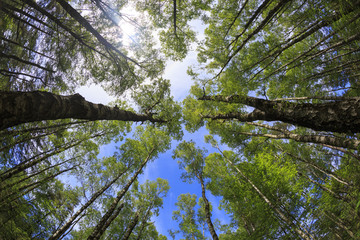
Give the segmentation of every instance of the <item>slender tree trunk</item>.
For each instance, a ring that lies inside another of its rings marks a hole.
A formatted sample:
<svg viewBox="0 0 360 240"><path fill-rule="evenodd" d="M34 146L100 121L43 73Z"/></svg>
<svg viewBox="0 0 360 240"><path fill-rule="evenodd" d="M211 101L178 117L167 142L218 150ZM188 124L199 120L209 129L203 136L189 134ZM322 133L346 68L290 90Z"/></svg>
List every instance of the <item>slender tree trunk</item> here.
<svg viewBox="0 0 360 240"><path fill-rule="evenodd" d="M262 137L276 139L289 139L293 140L297 142L310 143L321 144L325 144L334 146L347 148L352 149L356 149L360 146L360 142L359 140L349 139L345 139L334 137L327 136L313 135L301 135L292 133L288 134L262 134L246 132L236 132L239 134L256 137Z"/></svg>
<svg viewBox="0 0 360 240"><path fill-rule="evenodd" d="M4 41L8 42L21 47L22 48L30 51L40 55L44 57L48 58L54 61L56 61L56 59L52 57L46 55L42 53L28 47L24 46L20 44L15 41L8 39L4 37L0 36L0 39Z"/></svg>
<svg viewBox="0 0 360 240"><path fill-rule="evenodd" d="M228 97L222 95L208 96L205 95L198 100L208 100L244 104L255 108L254 112L247 114L237 113L221 114L214 116L204 116L204 118L219 119L237 119L243 122L250 122L258 120L273 121L280 121L296 125L310 128L319 131L327 131L345 133L355 133L360 132L360 97L344 98L339 98L335 101L331 102L315 104L307 103L299 103L284 101L273 101L246 96L233 95Z"/></svg>
<svg viewBox="0 0 360 240"><path fill-rule="evenodd" d="M18 181L12 183L4 186L2 187L0 187L0 191L5 190L3 189L8 189L12 187L21 183L22 182L32 178L33 177L37 175L41 174L41 173L46 171L57 166L59 166L76 158L76 157L69 159L60 163L50 166L40 171L23 178Z"/></svg>
<svg viewBox="0 0 360 240"><path fill-rule="evenodd" d="M339 217L334 214L330 212L327 212L332 216L329 216L325 211L324 213L326 217L327 217L337 225L341 228L345 230L349 235L353 239L359 239L359 238L355 236L353 232L349 229ZM342 239L341 237L340 239Z"/></svg>
<svg viewBox="0 0 360 240"><path fill-rule="evenodd" d="M55 129L52 131L46 132L43 134L42 134L35 136L28 134L30 135L20 135L20 139L14 142L10 142L10 144L3 146L5 147L0 148L0 152L1 152L5 150L13 148L16 145L21 143L28 142L31 140L41 139L42 138L53 134L58 132L62 130L64 130L67 128L64 128L60 129Z"/></svg>
<svg viewBox="0 0 360 240"><path fill-rule="evenodd" d="M199 178L201 184L202 192L202 197L204 201L205 205L205 216L207 224L209 228L210 233L213 239L213 240L217 240L219 239L215 230L212 222L211 219L210 205L208 200L206 196L205 187L203 179L201 175L197 178Z"/></svg>
<svg viewBox="0 0 360 240"><path fill-rule="evenodd" d="M116 107L110 107L100 104L96 104L86 101L82 96L78 94L67 96L62 96L48 92L34 91L32 92L0 92L0 130L23 123L46 120L66 119L67 118L82 119L94 121L95 120L108 120L131 121L141 121L162 122L164 121L153 119L151 116L133 113L134 112L119 109Z"/></svg>
<svg viewBox="0 0 360 240"><path fill-rule="evenodd" d="M122 240L128 240L133 230L137 224L139 220L139 210L137 210L134 217L130 223L123 236Z"/></svg>
<svg viewBox="0 0 360 240"><path fill-rule="evenodd" d="M63 22L56 17L54 16L46 10L41 7L33 0L20 0L23 2L27 4L31 7L33 8L47 17L51 20L57 25L63 29L67 32L78 41L81 45L85 46L93 51L98 53L106 58L110 59L109 56L105 55L104 53L100 52L93 47L88 44L84 41L82 36L77 34L70 29L70 28L63 24Z"/></svg>
<svg viewBox="0 0 360 240"><path fill-rule="evenodd" d="M122 209L125 205L126 204L122 203L120 205L114 212L106 222L101 228L98 233L95 239L100 239L100 238L104 233L106 230L117 216L118 216Z"/></svg>
<svg viewBox="0 0 360 240"><path fill-rule="evenodd" d="M146 215L145 213L142 219L142 222L140 226L140 230L136 239L136 240L140 240L143 232L146 226L149 215L153 206L152 204L151 207L149 207L146 213Z"/></svg>
<svg viewBox="0 0 360 240"><path fill-rule="evenodd" d="M335 147L335 148L342 147L353 149L357 149L358 146L360 146L360 141L355 139L350 139L339 137L334 136L314 135L302 135L294 133L286 129L281 128L255 122L247 122L247 124L261 127L266 128L270 130L276 131L282 134L264 134L244 133L241 134L252 136L261 136L278 139L290 139L294 140L298 142L309 142L318 144L323 145L331 145Z"/></svg>
<svg viewBox="0 0 360 240"><path fill-rule="evenodd" d="M30 65L41 69L51 73L55 73L56 72L51 69L44 67L39 64L29 61L23 59L17 56L13 55L6 54L2 52L0 52L0 57L3 58L11 59L15 60L24 64ZM1 94L3 94L2 92Z"/></svg>
<svg viewBox="0 0 360 240"><path fill-rule="evenodd" d="M338 147L325 144L321 144L325 147L327 147L335 150L340 151L360 161L360 156L355 153L352 152L348 150Z"/></svg>
<svg viewBox="0 0 360 240"><path fill-rule="evenodd" d="M276 205L272 203L252 181L237 167L228 159L224 155L220 150L218 147L219 150L222 154L224 158L230 165L234 167L237 172L243 177L260 196L270 208L274 210L284 222L285 222L303 239L309 240L314 239L314 237L310 235L310 236L306 234L303 230L297 227L280 209L276 207Z"/></svg>
<svg viewBox="0 0 360 240"><path fill-rule="evenodd" d="M51 125L47 125L43 127L25 128L26 129L14 130L10 130L2 131L0 132L0 136L10 136L20 135L24 133L33 132L37 132L41 131L41 132L45 131L45 132L55 128L63 129L76 128L76 126L72 127L69 126L79 124L86 123L90 122L86 120L83 121L77 121L66 123L62 123ZM59 127L63 127L66 126L65 128L61 128Z"/></svg>
<svg viewBox="0 0 360 240"><path fill-rule="evenodd" d="M116 197L111 205L108 210L95 227L93 231L87 239L88 240L92 240L99 239L102 235L98 236L98 235L102 228L106 223L110 217L114 212L118 203L126 193L130 187L147 163L151 158L152 155L155 150L155 148L153 148L149 153L147 157L140 166L138 170L135 172L133 176L124 187L121 192L118 193L117 197Z"/></svg>
<svg viewBox="0 0 360 240"><path fill-rule="evenodd" d="M318 165L314 163L299 157L296 155L289 152L285 150L280 146L272 144L274 146L281 151L287 155L302 162L311 167L323 173L332 178L340 183L345 184L343 185L351 186L352 184L343 179L335 173Z"/></svg>
<svg viewBox="0 0 360 240"><path fill-rule="evenodd" d="M26 169L36 165L37 164L51 156L55 155L80 144L88 139L103 135L104 134L96 134L92 136L75 142L76 143L71 143L68 145L53 149L53 151L48 151L47 154L31 161L26 161L21 163L1 174L0 175L0 181L2 181L10 178Z"/></svg>
<svg viewBox="0 0 360 240"><path fill-rule="evenodd" d="M21 191L27 189L25 192L18 194L18 192L12 193L9 195L2 197L0 201L0 206L4 204L2 203L10 203L19 198L25 195L33 190L39 186L37 185L40 185L49 180L54 178L59 175L63 173L71 170L76 168L76 166L71 168L63 170L57 173L47 177L37 182L32 183L25 186L19 189L19 191ZM13 198L12 198L8 201L6 201L6 200L15 195L18 195Z"/></svg>
<svg viewBox="0 0 360 240"><path fill-rule="evenodd" d="M125 55L121 52L104 38L99 32L94 29L88 21L84 18L69 4L65 1L63 0L56 0L71 17L84 27L85 27L87 31L97 38L97 39L105 48L110 49L111 49L125 59L130 61L136 64L136 65L140 65L137 62L130 58Z"/></svg>
<svg viewBox="0 0 360 240"><path fill-rule="evenodd" d="M59 238L62 234L66 232L73 223L77 217L83 213L95 200L111 186L130 168L128 168L122 172L116 177L114 179L104 186L102 188L92 195L91 199L86 202L76 213L71 216L69 220L54 233L49 239L50 240L52 240L59 239Z"/></svg>

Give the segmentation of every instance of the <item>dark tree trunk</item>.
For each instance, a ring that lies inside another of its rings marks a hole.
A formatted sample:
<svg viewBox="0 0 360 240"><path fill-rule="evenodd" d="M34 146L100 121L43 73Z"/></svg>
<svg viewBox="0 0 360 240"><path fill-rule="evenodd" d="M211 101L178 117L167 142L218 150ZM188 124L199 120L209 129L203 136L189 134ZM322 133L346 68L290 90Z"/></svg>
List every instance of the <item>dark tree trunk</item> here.
<svg viewBox="0 0 360 240"><path fill-rule="evenodd" d="M82 17L80 13L75 10L72 6L65 1L63 0L56 0L71 17L84 27L86 28L86 30L96 37L99 42L105 47L114 51L118 54L125 59L130 61L138 65L138 63L132 59L128 57L121 52L104 38L98 31L96 31L86 19Z"/></svg>
<svg viewBox="0 0 360 240"><path fill-rule="evenodd" d="M73 223L77 217L81 215L93 202L120 178L128 169L128 167L126 170L122 172L116 177L114 179L104 186L102 188L92 195L91 199L84 204L75 214L71 216L69 220L52 235L49 239L50 240L52 240L59 239L63 233L64 234L73 224Z"/></svg>
<svg viewBox="0 0 360 240"><path fill-rule="evenodd" d="M139 209L135 214L134 218L133 218L128 227L126 230L126 231L123 236L122 240L128 240L133 230L137 224L139 220Z"/></svg>
<svg viewBox="0 0 360 240"><path fill-rule="evenodd" d="M356 133L360 132L360 97L344 98L334 98L335 100L330 102L314 104L308 103L300 103L285 101L274 101L245 96L234 95L225 97L220 95L214 96L203 96L198 100L208 100L232 103L238 103L253 107L256 109L250 114L235 113L213 116L204 116L214 119L227 119L234 118L244 122L249 122L258 120L273 121L279 121L309 128L319 131L327 131L345 133Z"/></svg>
<svg viewBox="0 0 360 240"><path fill-rule="evenodd" d="M0 130L23 123L46 120L64 119L69 118L91 120L109 120L132 121L140 121L163 122L160 120L153 119L151 116L133 113L134 112L119 109L116 107L110 107L99 104L94 104L85 100L82 96L78 94L66 96L57 95L49 92L34 91L30 92L0 92Z"/></svg>
<svg viewBox="0 0 360 240"><path fill-rule="evenodd" d="M142 170L150 159L152 155L155 150L155 148L149 152L148 156L140 166L138 169L132 177L124 187L118 194L111 205L108 210L104 215L99 222L95 227L93 231L87 239L88 240L93 240L98 239L101 237L100 233L103 228L108 222L108 221L114 213L115 210L117 205L122 198L126 193L132 184L136 179L138 175L142 172Z"/></svg>
<svg viewBox="0 0 360 240"><path fill-rule="evenodd" d="M204 201L205 205L205 214L207 224L209 228L209 230L213 239L213 240L217 240L219 239L216 232L211 220L210 205L205 193L205 185L202 176L200 176L199 179L201 184L202 190L202 197Z"/></svg>

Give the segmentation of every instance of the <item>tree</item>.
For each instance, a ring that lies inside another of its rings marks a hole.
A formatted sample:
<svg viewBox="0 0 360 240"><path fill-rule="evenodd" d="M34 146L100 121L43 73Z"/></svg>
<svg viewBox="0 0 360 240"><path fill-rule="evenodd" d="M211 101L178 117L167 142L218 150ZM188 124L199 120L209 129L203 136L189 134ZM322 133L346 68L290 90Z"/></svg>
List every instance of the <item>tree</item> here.
<svg viewBox="0 0 360 240"><path fill-rule="evenodd" d="M345 166L358 168L358 127L352 124L357 122L359 87L356 79L359 69L355 66L359 60L358 50L359 14L358 1L346 2L305 1L301 2L287 1L221 1L212 4L208 12L209 18L203 19L207 25L204 41L198 47L199 66L188 71L195 81L190 94L183 102L183 112L187 130L194 131L205 125L213 136L219 136L222 143L231 148L233 153L226 153L222 156L210 155L205 167L211 180L208 186L213 194L223 196L225 209L234 214L234 224L228 226L223 236L231 238L251 237L255 239L272 236L278 238L299 236L303 238L321 238L322 234L336 238L356 238L356 219L345 220L345 215L358 216L356 197L357 191L351 187L351 179L357 179L357 175L349 172ZM258 226L261 214L260 208L273 213L274 218L263 233ZM282 170L283 175L292 179L287 183L279 184L274 180ZM229 165L215 164L221 158L230 159ZM288 168L277 166L278 162L295 164ZM238 187L221 189L217 186L233 186L235 181ZM262 183L255 180L267 177ZM248 205L255 202L259 208ZM280 198L276 198L280 193L284 194ZM239 204L245 206L239 210ZM347 212L340 216L340 211ZM245 195L239 196L242 190ZM273 157L268 157L269 151Z"/></svg>
<svg viewBox="0 0 360 240"><path fill-rule="evenodd" d="M113 92L119 94L139 83L149 76L162 71L163 67L162 61L155 50L150 51L138 58L138 62L145 60L149 63L141 64L127 56L127 52L122 45L114 40L122 35L119 27L100 15L110 12L118 14L117 20L120 24L123 20L119 12L124 6L113 1L109 4L119 7L115 9L106 9L97 1L80 1L75 4L70 4L65 1L54 1L50 0L38 2L31 0L23 0L19 2L2 0L1 11L5 13L4 22L1 29L2 35L1 42L2 46L0 67L2 78L1 90L25 90L30 91L44 88L55 91L64 91L88 82L96 82L111 86ZM144 48L149 44L145 41L139 42ZM87 14L78 9L92 9ZM135 53L139 51L139 47L132 48ZM143 37L149 38L147 34L142 34ZM114 33L109 36L108 32Z"/></svg>
<svg viewBox="0 0 360 240"><path fill-rule="evenodd" d="M173 219L179 223L179 228L182 235L187 239L205 239L205 236L201 233L199 223L202 219L197 219L196 210L194 209L197 204L196 200L197 196L195 194L191 195L188 193L179 195L178 200L175 204L177 206L177 210L173 211ZM179 233L179 231L174 232L170 231L170 233L174 239L175 234Z"/></svg>
<svg viewBox="0 0 360 240"><path fill-rule="evenodd" d="M52 120L69 118L73 118L91 120L109 120L132 121L144 121L149 120L154 122L163 121L159 120L156 120L150 116L136 114L130 111L121 110L116 107L111 108L100 104L94 104L87 101L79 94L68 96L63 96L57 95L47 92L1 92L1 102L0 106L1 112L1 130L22 123L45 120ZM11 103L18 103L15 105Z"/></svg>
<svg viewBox="0 0 360 240"><path fill-rule="evenodd" d="M180 168L184 169L186 172L182 174L182 178L186 181L186 180L190 181L195 178L199 181L201 186L202 192L202 200L204 204L205 216L206 221L209 230L213 239L218 239L218 237L213 224L211 220L211 207L209 201L206 196L206 187L204 179L207 176L204 174L205 160L204 154L206 153L206 150L202 150L195 147L195 142L187 142L183 141L183 142L179 144L174 152L173 158L179 158L178 165L179 163Z"/></svg>
<svg viewBox="0 0 360 240"><path fill-rule="evenodd" d="M0 10L3 16L0 28L0 181L0 229L6 239L60 238L89 239L113 238L138 239L162 239L150 219L157 214L168 185L164 182L138 184L137 179L148 163L170 148L171 137L181 141L183 122L187 130L194 132L205 125L212 136L206 138L219 151L205 156L206 151L195 147L194 142L182 142L174 152L187 180L198 180L202 188L202 198L198 201L196 195L184 194L179 196L173 217L180 225L171 235L181 233L185 239L207 239L204 230L206 222L213 239L356 239L360 238L359 185L359 61L360 1L221 0L217 1L137 1L133 4L142 13L136 21L120 12L131 3L122 1L0 0ZM190 68L187 73L195 80L189 95L180 106L171 95L169 81L161 77L165 64L165 58L176 60L184 59L196 42L199 65ZM109 107L88 102L72 92L77 86L98 82L114 96L131 96L126 103L118 100ZM211 221L211 205L206 196L206 190L222 198L220 207L230 214L231 223L221 225L218 237ZM139 31L129 43L120 40L124 34L118 26L126 19L131 21ZM116 152L110 157L98 158L100 146L108 143L119 144ZM198 21L206 27L204 40L198 42L191 26ZM131 123L140 121L148 126L131 132L132 137L123 138L131 129ZM153 30L158 31L160 44L156 43L151 36ZM76 180L76 187L66 183L67 178ZM127 104L134 103L135 112Z"/></svg>
<svg viewBox="0 0 360 240"><path fill-rule="evenodd" d="M104 226L108 225L116 218L111 218L111 216L115 216L119 213L116 210L118 204L127 192L132 184L134 183L138 176L142 171L145 166L151 159L155 157L161 152L169 148L170 138L163 132L159 130L152 127L149 127L145 130L139 127L136 136L140 139L137 141L129 141L125 146L130 147L129 151L131 152L129 157L139 164L139 165L136 171L133 175L118 193L112 203L93 230L88 239L99 239L106 229ZM137 223L139 217L139 213L135 213L135 216L132 223L134 226L130 226L131 232L134 227ZM111 221L108 223L106 222Z"/></svg>

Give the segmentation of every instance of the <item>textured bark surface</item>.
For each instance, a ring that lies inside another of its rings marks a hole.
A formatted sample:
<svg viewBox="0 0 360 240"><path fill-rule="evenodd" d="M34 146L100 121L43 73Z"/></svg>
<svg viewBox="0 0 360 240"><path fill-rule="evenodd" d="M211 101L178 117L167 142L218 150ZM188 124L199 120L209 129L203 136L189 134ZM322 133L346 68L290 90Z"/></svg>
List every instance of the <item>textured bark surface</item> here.
<svg viewBox="0 0 360 240"><path fill-rule="evenodd" d="M78 94L66 96L58 95L52 93L39 91L27 92L6 92L0 91L0 130L20 124L30 122L46 120L51 120L71 118L77 119L96 120L109 120L132 121L141 121L164 122L161 120L157 120L147 115L137 114L130 111L122 110L115 107L110 107L100 104L96 104L86 101L82 96Z"/></svg>
<svg viewBox="0 0 360 240"><path fill-rule="evenodd" d="M253 112L248 114L234 113L212 116L208 116L213 119L219 119L234 118L243 121L253 121L258 120L275 121L279 121L309 128L319 131L327 131L345 133L356 133L360 132L360 97L346 98L338 98L338 100L330 102L316 104L306 103L300 103L284 101L272 101L251 97L234 95L226 97L219 95L214 96L204 96L198 100L206 100L219 101L231 103L239 103L256 108Z"/></svg>
<svg viewBox="0 0 360 240"><path fill-rule="evenodd" d="M133 218L128 227L122 239L123 240L128 240L133 230L137 224L139 220L139 209L135 214L134 218Z"/></svg>
<svg viewBox="0 0 360 240"><path fill-rule="evenodd" d="M207 224L213 240L217 240L219 239L216 232L211 220L210 205L210 204L206 196L205 189L205 185L202 176L199 176L200 184L201 182L202 192L202 197L204 201L205 205L205 214Z"/></svg>

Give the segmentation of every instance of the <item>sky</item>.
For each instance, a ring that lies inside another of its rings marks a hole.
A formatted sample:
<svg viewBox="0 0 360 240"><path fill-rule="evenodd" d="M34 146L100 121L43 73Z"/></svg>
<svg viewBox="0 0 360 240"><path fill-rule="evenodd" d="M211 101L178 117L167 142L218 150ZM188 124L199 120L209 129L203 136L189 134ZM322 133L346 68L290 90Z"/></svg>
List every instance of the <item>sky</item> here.
<svg viewBox="0 0 360 240"><path fill-rule="evenodd" d="M172 220L172 212L176 209L175 204L179 195L187 193L196 194L198 198L201 197L201 185L195 181L191 184L183 182L180 178L182 170L179 169L177 161L172 158L172 153L179 142L173 141L171 150L159 155L157 159L146 166L144 172L139 178L140 183L143 183L147 180L155 180L161 178L169 180L170 189L164 201L163 206L158 217L153 220L159 232L171 239L168 230L170 229L174 230L178 228L178 223ZM192 52L181 62L168 61L164 76L165 78L170 80L171 84L171 91L172 95L176 101L181 101L188 95L192 82L191 78L186 73L187 67L196 64L196 54ZM81 87L75 91L80 94L87 100L94 103L98 103L107 104L115 99L107 94L100 86L92 85L85 87ZM184 133L183 139L188 141L192 140L201 148L206 148L210 153L215 151L210 144L204 143L204 136L208 134L206 128L202 128L195 133L190 133L183 129ZM224 211L218 209L220 198L212 195L208 190L206 195L213 206L212 220L219 219L221 223L229 223L229 218ZM111 156L115 148L114 144L102 146L100 156ZM179 239L180 235L176 238Z"/></svg>
<svg viewBox="0 0 360 240"><path fill-rule="evenodd" d="M153 219L157 228L158 232L166 236L171 240L168 229L176 230L178 227L178 223L172 220L172 213L176 208L175 204L179 195L187 193L196 194L198 198L201 197L201 185L195 181L191 184L183 182L180 178L182 172L179 168L176 160L172 158L173 151L179 142L173 140L172 148L168 151L159 155L159 157L145 167L143 174L139 178L139 182L143 183L147 180L155 180L161 178L169 180L170 189L163 203L163 208L160 209L159 216ZM164 76L165 78L170 80L171 84L171 91L176 101L180 101L184 99L189 92L192 82L191 78L186 73L187 67L196 63L195 53L191 53L184 61L178 62L168 61ZM90 85L91 86L78 88L76 92L80 94L87 100L94 103L98 103L107 104L115 99L108 95L100 86ZM188 141L192 140L201 148L206 148L210 153L215 151L210 144L204 143L204 137L209 132L203 127L195 133L190 133L183 129L184 133L183 139ZM213 206L212 220L219 219L221 223L229 223L229 218L224 211L218 209L220 198L212 195L208 190L206 195ZM115 144L110 144L101 147L100 156L111 156L115 149ZM180 238L180 235L175 238Z"/></svg>
<svg viewBox="0 0 360 240"><path fill-rule="evenodd" d="M173 151L179 142L173 141L171 149L163 154L160 154L158 158L146 166L143 173L139 178L139 182L143 183L147 180L155 180L161 178L169 180L170 189L166 197L163 201L163 207L160 211L158 217L152 219L157 227L158 232L168 237L168 239L172 239L167 230L174 230L178 229L178 223L172 220L172 213L176 208L175 204L179 195L187 193L196 194L198 198L201 197L201 185L195 181L191 184L183 182L180 178L182 170L179 169L177 161L172 158ZM186 72L189 66L193 66L197 64L195 51L190 51L185 59L181 62L167 61L165 71L163 77L170 80L171 86L171 93L175 100L180 102L188 95L192 82L191 78ZM107 94L100 86L92 85L79 88L75 91L80 94L87 100L94 103L98 103L107 104L115 99ZM195 133L190 133L183 129L184 133L183 139L188 141L192 140L196 143L198 147L207 149L209 153L216 151L210 145L204 142L204 137L209 132L203 127ZM219 219L222 224L229 223L229 218L224 211L218 209L220 198L212 195L207 190L207 196L213 207L212 220ZM205 26L201 25L200 21L193 21L191 24L194 30L198 32L198 39L203 39ZM100 156L111 156L115 148L114 143L101 147ZM122 22L122 29L129 35L134 34L134 30L132 26ZM197 46L193 46L192 49L195 50ZM176 239L180 238L179 234ZM210 236L208 232L207 236Z"/></svg>

